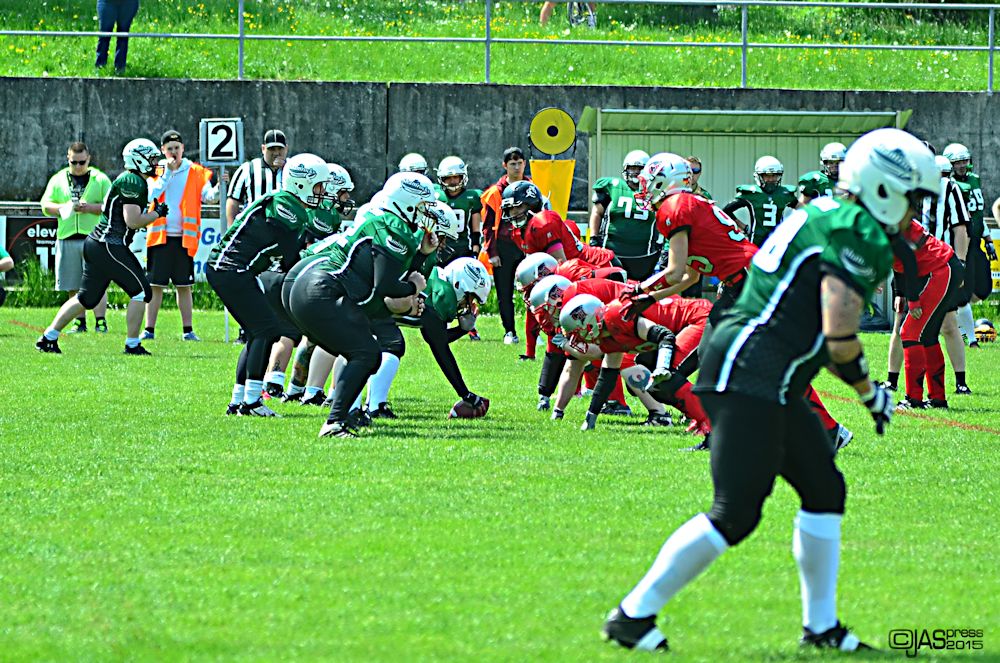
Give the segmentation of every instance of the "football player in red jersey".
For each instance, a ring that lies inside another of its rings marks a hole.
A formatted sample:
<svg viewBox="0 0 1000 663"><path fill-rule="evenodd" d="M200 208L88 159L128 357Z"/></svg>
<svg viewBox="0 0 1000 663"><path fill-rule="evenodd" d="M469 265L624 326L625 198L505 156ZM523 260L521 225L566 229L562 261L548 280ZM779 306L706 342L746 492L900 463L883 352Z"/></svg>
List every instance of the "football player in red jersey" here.
<svg viewBox="0 0 1000 663"><path fill-rule="evenodd" d="M695 351L706 326L711 305L707 300L696 300L673 297L639 312L631 301L618 299L625 288L594 287L588 294L583 287L587 281L566 290L558 324L569 339L569 346L582 354L591 354L596 347L604 356L601 371L582 430L594 429L606 392L601 382L618 375L623 366L624 353L636 353L635 363L652 370L645 372L648 392L655 400L675 406L691 420L688 431L707 436L711 429L698 397L691 392L692 385L684 379L681 386L666 390L660 388Z"/></svg>
<svg viewBox="0 0 1000 663"><path fill-rule="evenodd" d="M703 336L702 345L710 338L712 325L735 301L742 289L750 260L758 250L740 230L735 221L711 201L691 193L691 166L687 160L676 154L660 153L651 157L640 174L640 187L635 199L656 213L657 230L669 240L667 267L643 282L625 297L637 297L641 306L681 292L694 283L703 275L720 278L719 293ZM831 436L838 449L849 443L854 434L833 419L813 388L809 387L806 396Z"/></svg>
<svg viewBox="0 0 1000 663"><path fill-rule="evenodd" d="M905 397L899 404L898 409L947 408L947 403L944 385L945 363L939 339L942 323L946 314L958 306L964 270L952 247L931 235L926 228L914 220L907 225L901 225L900 237L912 246L912 254L915 264L906 265L899 257L895 258L893 269L903 286L898 290L904 295L895 297L894 308L903 316L898 335L894 333L890 341L891 346L901 343L905 373ZM928 402L923 400L923 383L926 375ZM894 353L890 347L890 371Z"/></svg>
<svg viewBox="0 0 1000 663"><path fill-rule="evenodd" d="M621 344L589 345L571 337L560 328L556 328L553 344L565 350L572 360L563 370L559 386L559 395L553 410L553 419L560 419L573 393L573 388L588 360L598 361L603 359L593 392L587 422L596 422L596 415L605 412L605 404L618 388L621 371L631 372L638 362L636 373L642 373L646 379L634 380L630 388L640 399L649 412L646 425L666 425L663 403L673 405L693 421L692 429L705 435L709 430L706 416L697 398L690 393L690 384L684 389L678 389L678 394L666 394L658 390L648 390L650 371L643 367L654 367L655 354L635 357L636 352L644 352L650 349L641 347L644 341L640 340L631 348ZM616 302L628 286L619 282L600 279L590 279L571 284L554 276L542 280L532 291L532 306L544 320L547 326L559 325L558 316L564 302L580 294L587 294L609 304ZM680 356L681 361L696 348L700 335L700 330L692 342L688 333L684 339L684 351ZM689 300L691 310L697 308L704 311L702 329L710 307L706 301ZM655 309L673 308L674 300L655 307ZM606 356L607 352L615 355L611 361ZM675 316L670 322L678 323L679 318Z"/></svg>
<svg viewBox="0 0 1000 663"><path fill-rule="evenodd" d="M597 268L606 268L615 265L621 267L611 250L583 245L579 235L579 231L575 224L567 223L557 212L543 209L543 196L537 186L528 181L519 181L510 184L504 189L501 204L502 219L513 226L512 239L525 254L541 252L550 254L560 263L570 260L581 260ZM539 329L529 315L525 322L526 350L521 360L534 360Z"/></svg>

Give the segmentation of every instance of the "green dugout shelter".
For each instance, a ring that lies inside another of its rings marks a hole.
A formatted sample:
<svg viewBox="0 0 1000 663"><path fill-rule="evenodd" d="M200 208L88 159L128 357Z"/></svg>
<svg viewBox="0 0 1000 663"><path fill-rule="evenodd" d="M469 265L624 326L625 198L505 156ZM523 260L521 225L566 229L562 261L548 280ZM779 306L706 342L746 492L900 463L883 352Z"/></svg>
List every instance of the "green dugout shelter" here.
<svg viewBox="0 0 1000 663"><path fill-rule="evenodd" d="M753 165L759 156L770 155L781 160L785 168L783 183L794 185L801 174L819 169L819 150L829 142L837 141L848 145L859 136L874 129L886 127L904 128L913 111L848 112L741 110L608 109L588 107L584 110L577 129L589 134L589 156L588 185L592 185L599 177L620 175L622 159L630 150L641 149L650 154L667 151L685 156L696 155L702 160L704 171L699 182L721 203L731 200L739 184L753 184Z"/></svg>

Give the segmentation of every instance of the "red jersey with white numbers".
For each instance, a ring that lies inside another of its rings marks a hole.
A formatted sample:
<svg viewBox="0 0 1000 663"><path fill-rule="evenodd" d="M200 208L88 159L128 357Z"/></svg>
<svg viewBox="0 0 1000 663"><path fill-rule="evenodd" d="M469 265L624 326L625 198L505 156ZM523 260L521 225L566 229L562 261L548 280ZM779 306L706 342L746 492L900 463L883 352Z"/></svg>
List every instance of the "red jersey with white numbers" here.
<svg viewBox="0 0 1000 663"><path fill-rule="evenodd" d="M601 338L600 347L605 353L616 352L648 352L656 349L656 344L642 339L636 332L637 317L629 315L632 301L623 302L618 300L609 304L606 309L602 326L602 331L610 333L610 338ZM640 316L672 331L675 335L679 335L681 331L690 327L705 327L713 304L707 300L676 297L669 297L643 311Z"/></svg>
<svg viewBox="0 0 1000 663"><path fill-rule="evenodd" d="M726 279L737 274L747 267L757 249L740 230L736 223L720 208L708 200L688 192L680 192L667 197L656 212L656 229L669 240L676 233L686 230L688 234L688 265L702 274Z"/></svg>
<svg viewBox="0 0 1000 663"><path fill-rule="evenodd" d="M953 249L947 244L931 235L927 229L918 222L913 221L907 230L903 232L903 237L911 244L917 262L918 276L926 276L934 271L943 269L955 254ZM904 271L903 265L896 257L894 261L893 270L900 273Z"/></svg>
<svg viewBox="0 0 1000 663"><path fill-rule="evenodd" d="M553 250L561 248L567 259L579 258L597 267L608 267L615 256L611 250L603 248L586 246L581 241L578 228L573 224L566 222L556 211L545 210L533 216L526 226L515 232L515 240L526 254L541 252L549 253Z"/></svg>

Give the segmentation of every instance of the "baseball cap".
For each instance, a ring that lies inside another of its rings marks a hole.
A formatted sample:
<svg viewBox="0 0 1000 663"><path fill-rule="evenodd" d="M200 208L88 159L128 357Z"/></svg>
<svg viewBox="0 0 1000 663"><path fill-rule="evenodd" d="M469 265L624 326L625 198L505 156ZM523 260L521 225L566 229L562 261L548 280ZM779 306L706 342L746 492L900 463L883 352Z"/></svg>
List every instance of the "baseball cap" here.
<svg viewBox="0 0 1000 663"><path fill-rule="evenodd" d="M161 146L166 145L167 143L176 141L177 142L183 143L181 135L175 130L171 129L163 133L161 137Z"/></svg>
<svg viewBox="0 0 1000 663"><path fill-rule="evenodd" d="M283 131L275 129L265 131L263 143L263 147L287 146L287 140Z"/></svg>
<svg viewBox="0 0 1000 663"><path fill-rule="evenodd" d="M503 153L503 163L507 163L509 161L513 159L517 159L524 160L524 154L520 147L508 147Z"/></svg>

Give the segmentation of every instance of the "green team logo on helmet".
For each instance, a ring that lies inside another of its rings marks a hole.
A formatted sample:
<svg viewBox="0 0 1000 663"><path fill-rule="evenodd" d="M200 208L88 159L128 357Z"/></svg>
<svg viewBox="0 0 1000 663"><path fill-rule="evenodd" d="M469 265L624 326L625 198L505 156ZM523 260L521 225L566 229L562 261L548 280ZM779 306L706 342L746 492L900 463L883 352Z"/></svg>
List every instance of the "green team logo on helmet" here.
<svg viewBox="0 0 1000 663"><path fill-rule="evenodd" d="M404 178L401 183L401 187L409 193L416 196L423 197L432 197L432 191L425 185L416 178Z"/></svg>

